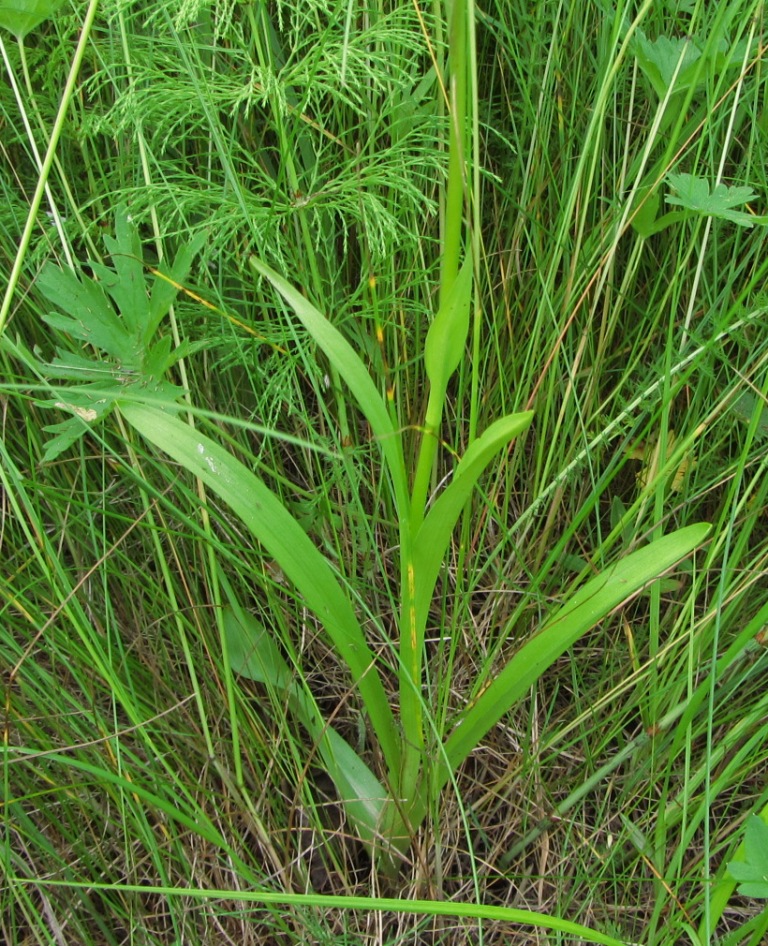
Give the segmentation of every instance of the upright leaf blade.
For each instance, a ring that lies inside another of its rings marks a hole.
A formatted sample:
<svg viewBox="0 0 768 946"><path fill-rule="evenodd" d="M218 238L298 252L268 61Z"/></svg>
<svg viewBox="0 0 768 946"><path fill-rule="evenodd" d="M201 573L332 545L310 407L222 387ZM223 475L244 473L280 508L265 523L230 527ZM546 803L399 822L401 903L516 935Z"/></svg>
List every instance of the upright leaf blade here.
<svg viewBox="0 0 768 946"><path fill-rule="evenodd" d="M452 284L445 303L441 306L428 331L425 343L424 358L425 368L430 384L438 391L441 401L444 396L448 382L460 363L463 356L469 330L472 283L472 256L469 252L456 278Z"/></svg>
<svg viewBox="0 0 768 946"><path fill-rule="evenodd" d="M350 389L371 426L382 450L393 481L398 512L401 522L407 521L409 516L409 503L405 470L399 434L395 429L384 402L364 364L352 347L323 314L281 276L256 257L250 257L250 264L257 273L267 278L290 305L299 319Z"/></svg>
<svg viewBox="0 0 768 946"><path fill-rule="evenodd" d="M398 770L400 753L396 724L378 673L375 660L350 603L326 561L299 525L263 481L214 441L155 406L126 401L119 404L122 415L141 435L203 481L242 519L256 538L276 561L326 629L340 657L346 662L359 689L388 766L393 772Z"/></svg>
<svg viewBox="0 0 768 946"><path fill-rule="evenodd" d="M421 626L426 619L434 588L454 527L478 479L494 456L514 438L527 430L533 419L533 412L529 411L500 418L471 444L457 466L452 480L434 503L414 538L413 553L416 593L415 601L417 626Z"/></svg>
<svg viewBox="0 0 768 946"><path fill-rule="evenodd" d="M445 753L437 782L442 785L490 729L530 688L549 667L572 645L603 618L689 554L706 539L711 527L707 524L696 524L667 535L634 552L581 587L570 600L552 615L537 634L523 645L498 675L467 710L445 743Z"/></svg>

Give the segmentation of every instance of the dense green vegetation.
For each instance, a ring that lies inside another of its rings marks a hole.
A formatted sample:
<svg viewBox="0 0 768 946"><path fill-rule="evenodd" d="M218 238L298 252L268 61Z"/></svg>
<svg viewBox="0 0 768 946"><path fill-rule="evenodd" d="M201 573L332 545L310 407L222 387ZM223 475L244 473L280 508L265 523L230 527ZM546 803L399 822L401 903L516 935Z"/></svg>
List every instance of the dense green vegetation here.
<svg viewBox="0 0 768 946"><path fill-rule="evenodd" d="M598 4L385 0L56 5L12 1L2 7L0 266L4 274L0 346L3 737L0 938L9 944L414 943L762 943L767 933L764 827L768 822L768 654L768 354L766 133L763 6L759 2Z"/></svg>

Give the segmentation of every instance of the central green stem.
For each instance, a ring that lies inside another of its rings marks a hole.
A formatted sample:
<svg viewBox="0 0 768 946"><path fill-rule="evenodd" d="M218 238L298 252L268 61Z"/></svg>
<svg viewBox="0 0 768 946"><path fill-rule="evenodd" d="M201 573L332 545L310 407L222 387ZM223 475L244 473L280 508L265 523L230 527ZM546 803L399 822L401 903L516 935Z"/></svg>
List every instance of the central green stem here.
<svg viewBox="0 0 768 946"><path fill-rule="evenodd" d="M422 679L426 615L418 616L416 607L417 585L421 578L412 555L412 544L424 519L446 397L446 386L432 384L430 390L412 490L410 520L407 543L401 549L400 659L399 675L401 722L404 739L401 770L396 781L396 792L407 827L409 816L421 798L425 748L423 718ZM462 243L466 182L465 153L467 42L467 0L454 0L450 13L449 56L449 137L448 176L441 239L441 269L438 311L445 306L458 275Z"/></svg>

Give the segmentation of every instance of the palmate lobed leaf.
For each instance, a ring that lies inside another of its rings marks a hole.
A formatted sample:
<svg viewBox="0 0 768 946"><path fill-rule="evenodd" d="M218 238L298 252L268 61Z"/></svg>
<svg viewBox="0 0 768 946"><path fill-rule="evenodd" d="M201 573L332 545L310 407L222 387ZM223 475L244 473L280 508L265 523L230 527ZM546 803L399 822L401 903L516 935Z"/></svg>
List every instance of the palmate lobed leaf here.
<svg viewBox="0 0 768 946"><path fill-rule="evenodd" d="M112 259L112 267L91 262L95 279L47 263L38 278L38 286L46 299L68 314L51 313L42 317L49 325L95 347L118 363L115 369L137 371L159 382L167 369L186 352L170 353L171 337L151 343L161 320L165 317L206 237L206 233L200 233L178 251L165 279L161 270L150 294L145 279L138 232L125 206L121 205L116 212L116 237L105 236L104 241Z"/></svg>
<svg viewBox="0 0 768 946"><path fill-rule="evenodd" d="M756 898L768 898L768 825L759 815L753 815L747 820L744 843L744 860L731 861L728 865L728 871L733 879L739 882L738 890L741 895Z"/></svg>
<svg viewBox="0 0 768 946"><path fill-rule="evenodd" d="M106 369L100 379L89 384L71 385L59 390L53 389L54 396L51 400L39 403L42 408L63 411L73 416L62 422L45 426L44 432L55 435L46 441L42 462L51 462L72 445L94 425L104 419L112 410L119 399L132 387L140 389L142 399L156 398L160 403L166 404L180 397L184 390L166 381L161 381L148 386L143 379L134 376L131 380L116 380L114 372Z"/></svg>
<svg viewBox="0 0 768 946"><path fill-rule="evenodd" d="M187 278L194 260L205 244L209 234L202 230L186 244L182 245L178 250L170 268L166 270L165 264L159 265L150 297L147 321L141 336L142 344L148 346L162 319L166 316L178 293L180 284Z"/></svg>
<svg viewBox="0 0 768 946"><path fill-rule="evenodd" d="M99 283L87 278L81 278L73 272L48 263L43 268L37 280L38 287L46 299L68 314L50 313L43 316L44 321L52 327L99 349L126 367L138 367L141 353Z"/></svg>
<svg viewBox="0 0 768 946"><path fill-rule="evenodd" d="M748 50L748 42L744 40L735 45L730 43L723 37L716 43L709 42L703 51L691 37L660 37L651 41L642 30L637 29L632 41L632 49L643 72L660 100L665 97L673 80L675 92L682 92L693 87L700 88L713 74L718 75L730 69L741 68ZM708 61L700 63L701 57L706 56Z"/></svg>
<svg viewBox="0 0 768 946"><path fill-rule="evenodd" d="M143 265L141 239L125 205L121 204L115 212L115 236L104 235L104 244L111 258L111 267L92 262L91 267L106 291L114 302L120 314L126 331L140 343L149 320L149 300Z"/></svg>
<svg viewBox="0 0 768 946"><path fill-rule="evenodd" d="M672 173L667 175L666 182L677 193L666 197L667 204L681 207L699 214L725 219L750 229L755 224L765 225L768 221L768 217L754 215L734 209L758 196L750 186L730 186L720 183L711 189L708 181L695 175L684 173Z"/></svg>
<svg viewBox="0 0 768 946"><path fill-rule="evenodd" d="M633 40L633 49L642 70L650 82L660 100L664 98L674 77L676 90L683 90L689 87L693 79L694 66L702 54L696 45L689 39L660 36L653 42L642 31L638 29Z"/></svg>

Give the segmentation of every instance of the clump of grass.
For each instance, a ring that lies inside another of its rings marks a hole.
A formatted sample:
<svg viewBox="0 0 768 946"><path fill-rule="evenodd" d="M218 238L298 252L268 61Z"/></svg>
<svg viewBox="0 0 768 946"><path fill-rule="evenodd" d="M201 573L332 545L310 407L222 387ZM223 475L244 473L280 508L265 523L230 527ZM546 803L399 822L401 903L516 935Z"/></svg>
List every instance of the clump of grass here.
<svg viewBox="0 0 768 946"><path fill-rule="evenodd" d="M488 471L468 522L457 536L427 622L428 701L445 721L482 670L495 669L538 626L598 551L611 561L655 533L701 519L715 523L707 554L593 632L548 672L463 766L456 786L432 805L402 892L538 909L646 943L710 942L756 912L748 901L709 902L709 877L725 878L747 814L764 806L763 648L752 641L764 624L765 515L764 231L690 212L664 224L670 172L755 191L738 211L760 218L766 196L756 6L740 2L666 15L646 4L636 22L601 10L504 3L476 12L478 182L475 186L478 309L473 316L472 361L453 380L431 492L466 449L468 432L533 402L537 423L527 442ZM255 914L193 896L192 891L262 889L371 893L370 868L338 813L301 730L264 709L266 692L258 683L231 685L217 635L223 572L248 610L269 617L327 716L365 757L365 721L343 670L280 572L211 493L203 516L197 484L112 420L51 463L43 463L46 385L29 367L35 345L50 360L55 343L40 317L50 310L34 283L44 258L65 256L61 238L48 229L27 255L3 350L4 624L5 708L3 938L96 942L234 939L368 937L363 916L300 906ZM174 369L197 406L212 411L217 432L250 464L274 471L273 485L336 570L367 630L397 605L393 506L374 476L379 446L315 350L255 289L246 262L253 251L300 285L361 353L391 403L408 452L417 446L426 395L419 354L439 279L435 266L447 116L437 81L449 39L431 8L348 5L342 18L315 2L294 8L201 11L187 22L164 4L145 14L108 8L93 34L51 182L75 256L98 261L99 227L124 200L159 259L204 230L204 249L186 282L218 312L181 293L173 311L178 339L203 344ZM4 195L0 250L10 269L36 177L15 103L4 95ZM49 128L78 20L64 13L26 39L32 86ZM387 913L376 934L393 942L424 934L428 922ZM486 918L483 938L513 942L517 932ZM470 934L436 920L429 934L447 943ZM672 57L666 89L652 66L658 52ZM189 890L189 897L138 893L131 885ZM386 639L370 643L385 658Z"/></svg>

